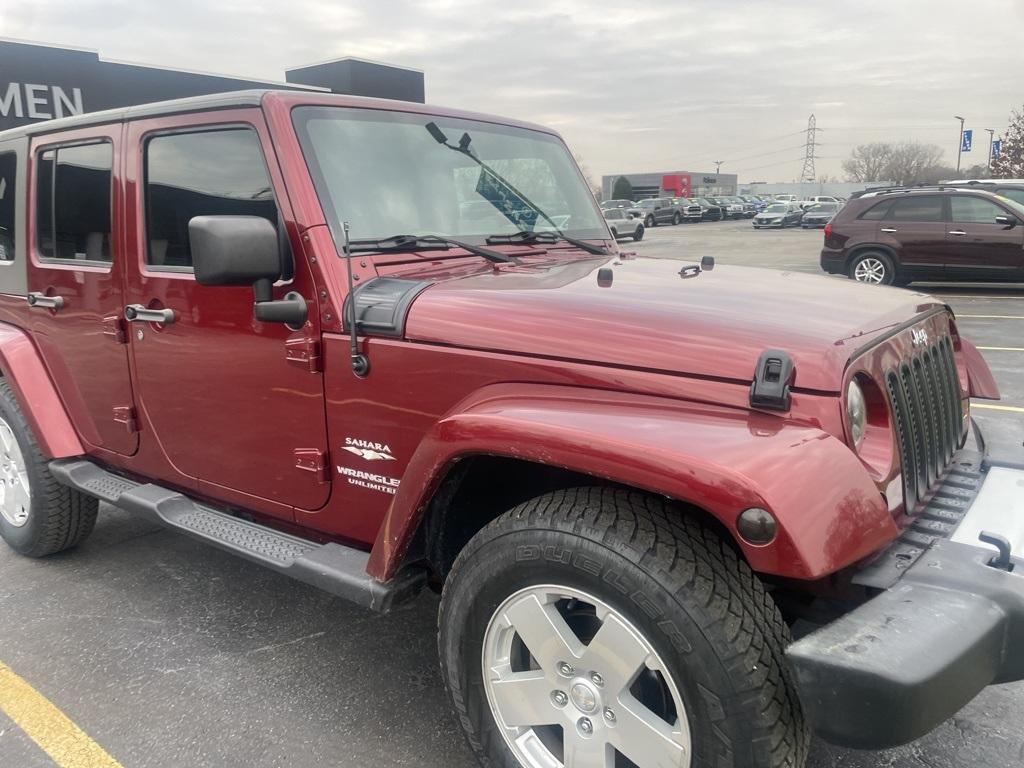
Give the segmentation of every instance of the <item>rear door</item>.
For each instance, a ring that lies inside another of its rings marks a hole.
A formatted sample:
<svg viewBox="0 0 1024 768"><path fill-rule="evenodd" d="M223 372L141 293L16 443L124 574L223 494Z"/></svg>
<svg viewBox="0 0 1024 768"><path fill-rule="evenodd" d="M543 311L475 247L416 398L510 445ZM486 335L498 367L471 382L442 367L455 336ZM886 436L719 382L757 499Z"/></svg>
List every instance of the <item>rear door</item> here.
<svg viewBox="0 0 1024 768"><path fill-rule="evenodd" d="M950 219L946 235L947 239L946 274L949 278L1005 280L1020 279L1024 273L1024 227L1020 224L1011 227L994 222L997 216L1008 216L1018 220L1014 213L992 201L976 195L953 195L949 197Z"/></svg>
<svg viewBox="0 0 1024 768"><path fill-rule="evenodd" d="M918 279L939 278L943 277L946 246L946 228L944 198L938 195L914 195L893 200L884 219L880 221L878 230L880 242L890 245L897 254L904 271Z"/></svg>
<svg viewBox="0 0 1024 768"><path fill-rule="evenodd" d="M30 189L30 227L28 289L34 339L82 438L91 447L129 456L138 448L138 432L125 338L120 318L124 307L124 280L123 197L119 167L122 128L119 124L59 134L59 138L45 136L33 144Z"/></svg>

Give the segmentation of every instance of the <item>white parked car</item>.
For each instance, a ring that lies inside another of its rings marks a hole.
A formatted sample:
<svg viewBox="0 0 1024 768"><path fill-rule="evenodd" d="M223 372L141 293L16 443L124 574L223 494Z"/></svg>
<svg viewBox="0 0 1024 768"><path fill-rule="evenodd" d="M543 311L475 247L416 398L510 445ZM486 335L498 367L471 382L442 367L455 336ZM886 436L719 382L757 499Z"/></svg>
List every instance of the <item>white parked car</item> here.
<svg viewBox="0 0 1024 768"><path fill-rule="evenodd" d="M843 202L840 198L833 196L811 196L797 202L805 210L820 203L839 203Z"/></svg>
<svg viewBox="0 0 1024 768"><path fill-rule="evenodd" d="M633 214L624 209L615 208L603 210L604 217L614 239L630 237L635 241L642 240L644 233L644 225L641 217Z"/></svg>

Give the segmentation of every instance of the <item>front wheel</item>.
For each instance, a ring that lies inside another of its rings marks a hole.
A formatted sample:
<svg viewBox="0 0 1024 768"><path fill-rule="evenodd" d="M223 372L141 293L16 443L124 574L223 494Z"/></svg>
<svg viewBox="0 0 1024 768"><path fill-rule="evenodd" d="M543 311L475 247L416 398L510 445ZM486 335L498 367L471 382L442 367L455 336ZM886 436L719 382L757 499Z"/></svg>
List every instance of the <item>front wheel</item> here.
<svg viewBox="0 0 1024 768"><path fill-rule="evenodd" d="M656 226L656 221L653 215L648 215L644 222L645 226L649 228Z"/></svg>
<svg viewBox="0 0 1024 768"><path fill-rule="evenodd" d="M581 488L547 494L511 510L477 534L459 556L445 586L441 603L439 647L444 678L471 744L483 764L505 768L615 768L629 765L641 768L799 768L805 763L809 738L783 652L789 638L786 626L756 577L715 532L663 501L630 491L605 488Z"/></svg>
<svg viewBox="0 0 1024 768"><path fill-rule="evenodd" d="M681 218L678 212L673 214L672 221L672 225L677 225L681 222Z"/></svg>
<svg viewBox="0 0 1024 768"><path fill-rule="evenodd" d="M875 251L870 251L859 254L851 261L848 271L848 276L858 282L880 285L892 285L895 279L895 271L892 261L886 254Z"/></svg>
<svg viewBox="0 0 1024 768"><path fill-rule="evenodd" d="M639 225L634 232L633 237L633 241L641 241L644 235L645 229L643 225Z"/></svg>

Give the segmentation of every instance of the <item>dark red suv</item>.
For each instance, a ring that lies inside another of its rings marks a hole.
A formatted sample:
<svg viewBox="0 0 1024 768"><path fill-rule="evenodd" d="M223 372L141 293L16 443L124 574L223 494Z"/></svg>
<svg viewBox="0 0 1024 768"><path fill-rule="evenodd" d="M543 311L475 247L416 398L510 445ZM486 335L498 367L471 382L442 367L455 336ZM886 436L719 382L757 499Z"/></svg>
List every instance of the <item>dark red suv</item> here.
<svg viewBox="0 0 1024 768"><path fill-rule="evenodd" d="M826 272L844 274L859 282L904 285L916 280L957 280L1024 281L1024 205L997 194L973 190L935 187L927 189L901 189L872 192L850 201L840 210L825 229L825 240L821 255L821 266Z"/></svg>

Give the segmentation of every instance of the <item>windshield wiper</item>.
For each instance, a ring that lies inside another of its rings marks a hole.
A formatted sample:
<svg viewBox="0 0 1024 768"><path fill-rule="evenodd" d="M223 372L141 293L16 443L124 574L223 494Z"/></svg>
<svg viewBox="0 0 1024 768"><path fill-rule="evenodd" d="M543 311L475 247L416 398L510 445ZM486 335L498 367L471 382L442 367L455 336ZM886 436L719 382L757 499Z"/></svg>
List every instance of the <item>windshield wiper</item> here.
<svg viewBox="0 0 1024 768"><path fill-rule="evenodd" d="M435 122L426 123L425 128L435 140L439 144L451 150L470 158L523 204L548 222L560 239L596 255L610 255L609 251L566 236L548 214L516 188L513 184L478 157L471 147L472 139L468 132L464 132L457 146L450 143L444 133ZM500 210L493 200L488 201Z"/></svg>
<svg viewBox="0 0 1024 768"><path fill-rule="evenodd" d="M523 230L513 234L501 234L489 236L485 239L488 244L521 244L566 242L582 250L595 255L608 255L608 251L601 247L592 245L584 241L570 237L560 232L550 231L541 231Z"/></svg>
<svg viewBox="0 0 1024 768"><path fill-rule="evenodd" d="M453 246L460 248L495 263L513 263L514 259L500 252L463 242L459 240L433 235L413 235L401 234L379 239L364 239L351 241L350 250L354 252L366 251L391 252L433 249L446 249Z"/></svg>

